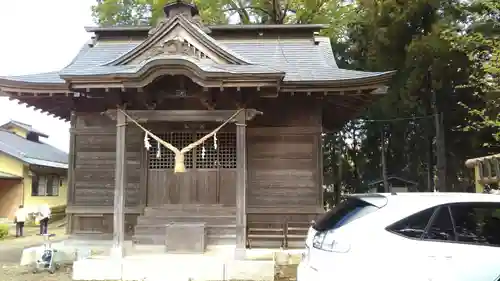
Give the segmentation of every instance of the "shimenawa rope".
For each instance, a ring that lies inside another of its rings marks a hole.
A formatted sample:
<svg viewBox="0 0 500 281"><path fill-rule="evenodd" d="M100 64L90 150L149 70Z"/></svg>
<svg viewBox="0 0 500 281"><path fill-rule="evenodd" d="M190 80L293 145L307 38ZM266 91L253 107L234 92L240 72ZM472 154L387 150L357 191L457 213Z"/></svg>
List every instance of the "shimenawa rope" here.
<svg viewBox="0 0 500 281"><path fill-rule="evenodd" d="M145 128L141 125L134 119L127 114L123 109L117 109L121 112L132 122L142 130L145 132L145 143L148 135L149 136L165 147L173 152L175 156L175 160L174 173L180 173L185 172L184 154L190 151L214 135L222 128L237 116L243 109L240 109L237 111L228 119L218 127L208 134L196 141L188 145L180 150L169 143L163 140ZM144 146L149 150L148 144Z"/></svg>

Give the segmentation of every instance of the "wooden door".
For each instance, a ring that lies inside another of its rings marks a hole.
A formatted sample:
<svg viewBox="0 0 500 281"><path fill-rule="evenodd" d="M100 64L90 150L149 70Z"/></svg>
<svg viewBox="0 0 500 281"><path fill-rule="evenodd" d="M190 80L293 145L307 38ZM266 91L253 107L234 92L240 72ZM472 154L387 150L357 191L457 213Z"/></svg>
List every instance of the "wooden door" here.
<svg viewBox="0 0 500 281"><path fill-rule="evenodd" d="M235 205L236 164L235 149L235 134L226 132L218 135L218 145L214 147L214 142L212 138L206 141L204 146L200 146L185 155L186 172L174 174L174 154L161 147L159 155L157 144L152 142L152 148L148 154L148 167L147 206L158 206L166 204L212 204ZM177 147L182 147L203 136L205 132L200 133L180 132L166 134L159 136Z"/></svg>

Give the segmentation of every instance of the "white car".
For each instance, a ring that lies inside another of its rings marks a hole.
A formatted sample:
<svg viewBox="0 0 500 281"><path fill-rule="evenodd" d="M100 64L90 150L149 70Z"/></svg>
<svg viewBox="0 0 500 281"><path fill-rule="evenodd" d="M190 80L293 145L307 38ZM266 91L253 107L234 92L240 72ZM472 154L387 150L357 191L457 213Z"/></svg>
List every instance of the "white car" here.
<svg viewBox="0 0 500 281"><path fill-rule="evenodd" d="M306 251L298 268L297 281L347 280L358 281L399 280L426 281L493 281L500 280L500 196L489 194L459 193L400 193L384 194L365 194L353 195L325 214L310 228L306 241Z"/></svg>

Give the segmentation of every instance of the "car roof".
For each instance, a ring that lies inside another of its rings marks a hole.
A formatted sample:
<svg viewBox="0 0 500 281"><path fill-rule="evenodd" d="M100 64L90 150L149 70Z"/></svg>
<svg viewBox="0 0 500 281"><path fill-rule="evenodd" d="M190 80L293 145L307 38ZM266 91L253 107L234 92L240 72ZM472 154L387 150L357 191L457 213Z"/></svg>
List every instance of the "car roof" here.
<svg viewBox="0 0 500 281"><path fill-rule="evenodd" d="M500 196L493 194L475 193L431 192L404 192L400 193L376 193L354 194L350 195L366 201L371 202L375 200L386 199L389 204L405 205L422 206L429 206L453 203L472 202L485 202L500 203Z"/></svg>
<svg viewBox="0 0 500 281"><path fill-rule="evenodd" d="M423 192L405 192L403 193L376 193L354 194L350 195L351 198L357 198L367 202L377 207L382 208L383 215L377 218L378 221L386 225L399 220L422 210L440 205L456 203L476 202L477 203L500 203L500 196L491 194L473 193L457 193Z"/></svg>

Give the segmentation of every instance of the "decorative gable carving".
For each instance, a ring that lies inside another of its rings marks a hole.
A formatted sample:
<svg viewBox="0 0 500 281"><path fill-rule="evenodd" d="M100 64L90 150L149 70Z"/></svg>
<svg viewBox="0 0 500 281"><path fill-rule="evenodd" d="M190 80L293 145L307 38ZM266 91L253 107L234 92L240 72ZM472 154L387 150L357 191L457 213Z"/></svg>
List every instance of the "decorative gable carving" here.
<svg viewBox="0 0 500 281"><path fill-rule="evenodd" d="M162 41L156 45L152 47L141 55L131 61L131 64L138 64L144 61L160 55L184 55L200 60L209 58L209 56L202 51L197 48L186 40L180 37L176 37L170 40Z"/></svg>
<svg viewBox="0 0 500 281"><path fill-rule="evenodd" d="M117 65L138 64L158 56L167 57L170 55L183 55L198 60L209 59L218 64L232 64L245 65L251 63L230 50L220 45L211 37L202 30L199 15L196 7L190 4L180 2L165 6L165 13L167 17L160 21L156 27L150 31L150 36L132 50L110 62L105 65Z"/></svg>

